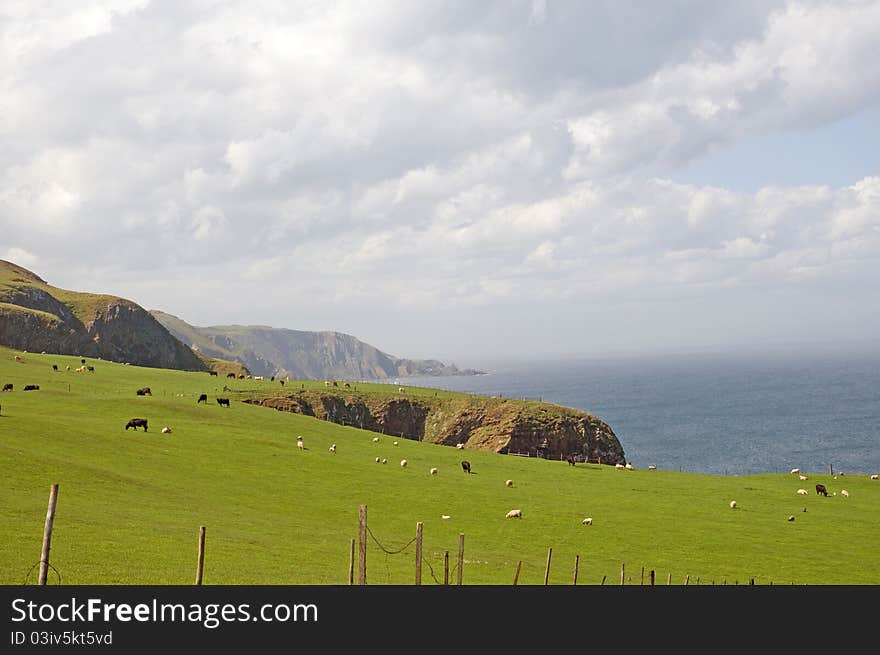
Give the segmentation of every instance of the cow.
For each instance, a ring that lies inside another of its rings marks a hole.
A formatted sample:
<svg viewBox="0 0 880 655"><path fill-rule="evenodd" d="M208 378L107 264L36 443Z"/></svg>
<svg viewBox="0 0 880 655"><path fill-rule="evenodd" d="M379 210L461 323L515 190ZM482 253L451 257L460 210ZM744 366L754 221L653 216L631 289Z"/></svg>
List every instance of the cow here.
<svg viewBox="0 0 880 655"><path fill-rule="evenodd" d="M138 427L142 427L146 433L148 427L147 423L147 419L139 418L133 418L128 421L125 427L126 432L129 428L133 428L136 432Z"/></svg>
<svg viewBox="0 0 880 655"><path fill-rule="evenodd" d="M58 371L58 366L57 364L53 364L52 367L53 371Z"/></svg>
<svg viewBox="0 0 880 655"><path fill-rule="evenodd" d="M94 366L89 365L88 364L87 369L89 372L94 372L95 370Z"/></svg>
<svg viewBox="0 0 880 655"><path fill-rule="evenodd" d="M2 388L2 392L9 391L13 391L14 387L12 383L5 383Z"/></svg>
<svg viewBox="0 0 880 655"><path fill-rule="evenodd" d="M39 385L25 385L23 389L24 391L39 390Z"/></svg>
<svg viewBox="0 0 880 655"><path fill-rule="evenodd" d="M216 371L210 371L208 372L210 376L218 376L218 372Z"/></svg>
<svg viewBox="0 0 880 655"><path fill-rule="evenodd" d="M233 380L236 376L235 373L229 372L226 377L229 378L233 378Z"/></svg>
<svg viewBox="0 0 880 655"><path fill-rule="evenodd" d="M228 398L217 398L216 400L218 404L217 405L230 407L230 402Z"/></svg>
<svg viewBox="0 0 880 655"><path fill-rule="evenodd" d="M816 484L815 487L817 495L823 495L827 498L828 494L826 487L822 484Z"/></svg>
<svg viewBox="0 0 880 655"><path fill-rule="evenodd" d="M238 379L245 379L246 376L243 374L239 374L238 377Z"/></svg>
<svg viewBox="0 0 880 655"><path fill-rule="evenodd" d="M200 395L197 401L197 404L202 402L207 403L207 394L204 394L204 393Z"/></svg>
<svg viewBox="0 0 880 655"><path fill-rule="evenodd" d="M136 390L136 395L141 396L152 395L150 387L146 387Z"/></svg>
<svg viewBox="0 0 880 655"><path fill-rule="evenodd" d="M574 455L570 454L566 456L566 460L569 465L574 466L576 465L576 461Z"/></svg>
<svg viewBox="0 0 880 655"><path fill-rule="evenodd" d="M471 472L471 466L469 461L464 460L461 463L462 468L464 472L470 474Z"/></svg>
<svg viewBox="0 0 880 655"><path fill-rule="evenodd" d="M285 382L286 381L282 379L283 380L280 380L281 387L282 386L284 386Z"/></svg>
<svg viewBox="0 0 880 655"><path fill-rule="evenodd" d="M86 364L86 360L84 359L85 358L81 359L81 364L84 365Z"/></svg>

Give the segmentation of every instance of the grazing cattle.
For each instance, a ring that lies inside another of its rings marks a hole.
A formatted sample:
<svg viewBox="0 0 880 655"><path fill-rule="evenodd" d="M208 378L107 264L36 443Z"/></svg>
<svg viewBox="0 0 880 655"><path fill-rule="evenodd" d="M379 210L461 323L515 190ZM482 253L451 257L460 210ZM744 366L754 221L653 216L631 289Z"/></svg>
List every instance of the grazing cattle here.
<svg viewBox="0 0 880 655"><path fill-rule="evenodd" d="M148 426L147 419L139 418L133 418L128 421L125 427L126 432L129 428L133 428L136 432L138 427L142 427L146 433Z"/></svg>
<svg viewBox="0 0 880 655"><path fill-rule="evenodd" d="M136 395L141 396L152 395L150 387L147 387L136 390Z"/></svg>
<svg viewBox="0 0 880 655"><path fill-rule="evenodd" d="M21 356L17 355L14 356L16 362L17 361L23 361L23 358Z"/></svg>
<svg viewBox="0 0 880 655"><path fill-rule="evenodd" d="M216 371L210 371L208 372L210 376L218 376L218 372Z"/></svg>
<svg viewBox="0 0 880 655"><path fill-rule="evenodd" d="M522 518L522 511L519 509L512 509L514 510L510 510L506 515L506 518Z"/></svg>
<svg viewBox="0 0 880 655"><path fill-rule="evenodd" d="M86 360L84 359L85 358L81 359L81 364L85 365L86 364Z"/></svg>
<svg viewBox="0 0 880 655"><path fill-rule="evenodd" d="M39 385L25 385L23 388L24 391L39 390Z"/></svg>
<svg viewBox="0 0 880 655"><path fill-rule="evenodd" d="M202 394L201 393L197 400L197 404L202 402L207 403L207 394Z"/></svg>
<svg viewBox="0 0 880 655"><path fill-rule="evenodd" d="M218 405L223 406L230 407L230 402L228 398L217 398L216 401L217 401Z"/></svg>
<svg viewBox="0 0 880 655"><path fill-rule="evenodd" d="M13 391L14 387L12 383L5 383L2 388L2 392L9 391Z"/></svg>
<svg viewBox="0 0 880 655"><path fill-rule="evenodd" d="M167 434L172 432L171 428L166 426L164 427L163 427L161 431L163 434Z"/></svg>
<svg viewBox="0 0 880 655"><path fill-rule="evenodd" d="M568 456L567 454L566 460L569 465L574 466L576 465L575 457L573 455L569 454Z"/></svg>
<svg viewBox="0 0 880 655"><path fill-rule="evenodd" d="M243 374L239 374L238 377L238 379L245 379L246 376Z"/></svg>
<svg viewBox="0 0 880 655"><path fill-rule="evenodd" d="M334 387L338 387L338 383L337 381L333 381L332 386Z"/></svg>
<svg viewBox="0 0 880 655"><path fill-rule="evenodd" d="M52 367L53 371L57 371L59 370L57 364L53 364Z"/></svg>
<svg viewBox="0 0 880 655"><path fill-rule="evenodd" d="M344 387L346 388L350 388L351 385L350 384L346 382L345 384L344 382Z"/></svg>
<svg viewBox="0 0 880 655"><path fill-rule="evenodd" d="M471 466L470 462L465 460L461 462L461 465L464 472L470 474L471 472Z"/></svg>
<svg viewBox="0 0 880 655"><path fill-rule="evenodd" d="M237 376L233 373L228 373L226 377L229 378L233 378L233 379Z"/></svg>
<svg viewBox="0 0 880 655"><path fill-rule="evenodd" d="M280 380L281 387L282 386L284 386L285 382L284 380Z"/></svg>
<svg viewBox="0 0 880 655"><path fill-rule="evenodd" d="M817 495L822 494L820 495L828 496L828 494L827 490L825 486L821 484L816 484L815 487Z"/></svg>

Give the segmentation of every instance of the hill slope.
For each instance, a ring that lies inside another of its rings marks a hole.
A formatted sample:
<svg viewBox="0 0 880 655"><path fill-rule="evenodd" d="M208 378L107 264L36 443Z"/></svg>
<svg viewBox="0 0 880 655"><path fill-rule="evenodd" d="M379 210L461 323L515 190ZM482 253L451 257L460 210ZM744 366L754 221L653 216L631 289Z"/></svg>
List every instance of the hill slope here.
<svg viewBox="0 0 880 655"><path fill-rule="evenodd" d="M0 260L0 344L20 350L56 352L165 368L199 371L209 370L209 364L171 334L144 309L132 301L114 296L76 292L53 287L32 272L5 260Z"/></svg>
<svg viewBox="0 0 880 655"><path fill-rule="evenodd" d="M463 370L436 360L415 360L398 358L387 354L349 335L332 331L314 332L259 326L241 326L237 325L202 327L193 326L175 316L153 309L151 314L177 338L194 349L209 356L239 362L255 375L289 377L301 379L381 379L414 376L475 374L480 372L468 369Z"/></svg>

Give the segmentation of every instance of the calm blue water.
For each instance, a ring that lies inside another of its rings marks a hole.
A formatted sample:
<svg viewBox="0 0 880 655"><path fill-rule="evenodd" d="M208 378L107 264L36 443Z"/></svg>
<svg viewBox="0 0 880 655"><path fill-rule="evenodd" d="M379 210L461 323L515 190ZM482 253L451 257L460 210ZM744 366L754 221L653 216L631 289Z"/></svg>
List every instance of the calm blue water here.
<svg viewBox="0 0 880 655"><path fill-rule="evenodd" d="M508 364L495 367L485 376L429 378L407 378L401 383L491 395L539 399L589 411L610 425L623 446L627 459L635 466L729 475L788 471L795 467L814 472L838 472L867 474L880 472L880 351L865 355L757 356L703 355L585 360L535 364Z"/></svg>

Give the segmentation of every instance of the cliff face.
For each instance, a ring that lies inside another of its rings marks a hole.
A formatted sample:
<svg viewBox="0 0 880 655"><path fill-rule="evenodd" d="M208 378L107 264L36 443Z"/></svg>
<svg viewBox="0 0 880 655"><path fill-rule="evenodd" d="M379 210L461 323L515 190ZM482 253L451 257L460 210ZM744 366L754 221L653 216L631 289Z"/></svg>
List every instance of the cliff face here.
<svg viewBox="0 0 880 655"><path fill-rule="evenodd" d="M544 403L524 403L512 400L476 397L464 399L412 399L381 395L338 394L303 391L285 397L251 398L243 401L279 410L304 414L332 422L405 438L449 445L463 444L468 448L511 454L524 454L562 460L571 454L581 461L609 464L626 463L623 448L609 425L594 416L575 409Z"/></svg>
<svg viewBox="0 0 880 655"><path fill-rule="evenodd" d="M206 363L191 350L175 338L145 310L133 302L112 296L78 293L52 287L31 272L0 260L0 344L16 349L72 354L155 367L201 371L208 370Z"/></svg>
<svg viewBox="0 0 880 655"><path fill-rule="evenodd" d="M263 326L248 326L234 325L203 327L192 326L175 316L154 310L152 315L177 338L184 343L208 356L241 362L255 375L272 376L289 376L296 379L383 379L414 376L475 374L479 371L459 369L436 360L413 360L394 357L350 335L332 331L318 332L301 331Z"/></svg>

